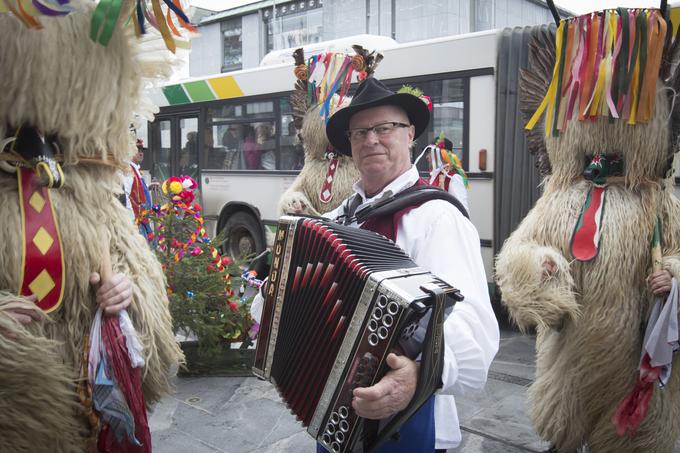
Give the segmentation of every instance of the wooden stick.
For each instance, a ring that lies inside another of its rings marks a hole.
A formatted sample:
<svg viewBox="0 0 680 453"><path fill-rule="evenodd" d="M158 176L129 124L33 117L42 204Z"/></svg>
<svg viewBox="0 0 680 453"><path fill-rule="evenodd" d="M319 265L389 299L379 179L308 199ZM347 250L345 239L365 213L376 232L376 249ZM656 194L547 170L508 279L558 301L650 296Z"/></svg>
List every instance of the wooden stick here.
<svg viewBox="0 0 680 453"><path fill-rule="evenodd" d="M113 273L111 262L111 258L109 248L108 246L107 246L103 248L101 256L100 283L101 285L106 281L111 280Z"/></svg>

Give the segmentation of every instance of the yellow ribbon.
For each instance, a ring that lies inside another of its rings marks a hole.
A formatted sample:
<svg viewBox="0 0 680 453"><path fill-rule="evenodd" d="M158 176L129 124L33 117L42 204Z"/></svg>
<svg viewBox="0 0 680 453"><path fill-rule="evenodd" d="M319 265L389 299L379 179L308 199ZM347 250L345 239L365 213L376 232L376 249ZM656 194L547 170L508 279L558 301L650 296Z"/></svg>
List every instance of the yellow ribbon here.
<svg viewBox="0 0 680 453"><path fill-rule="evenodd" d="M563 19L558 27L556 34L556 59L551 82L544 98L536 111L524 128L528 130L532 130L539 120L548 105L554 105L558 82L559 66L559 62L560 62L563 34L565 27L565 22ZM546 115L545 128L547 136L552 129L552 122L553 114L552 109L549 109Z"/></svg>
<svg viewBox="0 0 680 453"><path fill-rule="evenodd" d="M152 0L152 6L155 18L158 25L159 30L167 47L172 53L176 53L176 45L166 22L164 16L159 0Z"/></svg>

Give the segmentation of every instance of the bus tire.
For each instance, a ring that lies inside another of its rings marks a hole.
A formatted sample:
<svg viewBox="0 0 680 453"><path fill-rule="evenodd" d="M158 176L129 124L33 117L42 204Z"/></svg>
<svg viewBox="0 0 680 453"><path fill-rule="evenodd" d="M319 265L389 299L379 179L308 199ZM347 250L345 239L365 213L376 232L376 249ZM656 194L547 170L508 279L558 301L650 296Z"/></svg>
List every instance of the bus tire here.
<svg viewBox="0 0 680 453"><path fill-rule="evenodd" d="M261 252L265 249L265 239L262 233L262 229L257 219L250 214L243 211L238 211L228 217L222 229L222 233L224 240L222 247L223 253L235 259L243 259Z"/></svg>

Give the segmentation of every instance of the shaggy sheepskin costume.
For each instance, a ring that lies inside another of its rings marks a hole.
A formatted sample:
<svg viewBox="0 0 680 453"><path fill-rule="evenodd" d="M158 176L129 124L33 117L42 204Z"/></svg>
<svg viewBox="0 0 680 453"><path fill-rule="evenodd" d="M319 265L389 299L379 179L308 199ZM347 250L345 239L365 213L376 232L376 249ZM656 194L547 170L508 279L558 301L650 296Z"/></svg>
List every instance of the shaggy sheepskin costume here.
<svg viewBox="0 0 680 453"><path fill-rule="evenodd" d="M170 373L184 358L174 338L161 267L123 206L115 197L121 186L118 168L125 168L134 149L129 127L134 112L139 110L144 66L141 62L137 41L130 30L117 29L107 47L89 40L91 7L59 18L40 18L45 29L38 31L26 29L13 15L0 15L0 130L0 141L21 125L32 125L47 133L58 135L65 183L61 189L50 189L53 207L61 233L65 279L63 302L57 310L45 315L30 301L17 295L21 286L22 252L22 229L17 177L4 163L0 174L0 326L0 434L0 452L80 452L88 450L92 434L86 414L76 391L81 371L84 343L96 311L95 292L89 282L90 272L102 272L102 250L109 249L113 271L127 275L132 281L133 301L128 311L144 348L143 391L147 404L152 404L171 391ZM18 307L39 312L43 322L33 322L24 327L6 313Z"/></svg>
<svg viewBox="0 0 680 453"><path fill-rule="evenodd" d="M310 109L304 116L302 129L300 134L303 142L305 160L303 168L293 183L280 198L278 211L279 215L295 211L300 204L304 205L304 210L302 214L318 216L331 211L338 207L340 203L353 193L353 185L359 178L359 174L350 156L341 154L337 155L337 162L332 189L332 198L327 203L323 203L320 197L328 171L330 161L327 156L327 151L330 145L326 136L324 118L319 113L320 107L317 105ZM339 108L347 106L351 99L344 98Z"/></svg>
<svg viewBox="0 0 680 453"><path fill-rule="evenodd" d="M537 126L540 140L529 139L535 151L545 145L552 172L545 178L543 195L503 246L496 262L496 277L511 318L522 330L536 327L536 378L528 393L530 417L539 435L560 452L572 452L584 445L589 452L670 452L680 433L680 361L675 360L670 381L664 389L654 388L647 415L635 433L618 436L612 419L617 407L637 382L643 331L654 299L645 280L651 272L650 244L657 217L661 222L663 265L676 278L680 277L680 202L672 193L673 182L670 163L677 148L680 104L674 97L680 87L677 69L678 45L667 39L659 68L650 84L653 107L648 121L631 125L625 120L613 120L606 115L579 120L573 117L557 136L551 129L548 136ZM624 160L623 174L609 183L602 217L598 255L589 261L576 260L570 243L587 196L594 183L584 178L584 161L589 163L595 153L619 154ZM530 69L522 75L523 111L533 115L548 89L556 54L554 38L538 32L530 54ZM541 92L538 97L532 96L532 90Z"/></svg>
<svg viewBox="0 0 680 453"><path fill-rule="evenodd" d="M305 215L313 215L318 216L333 210L353 193L353 184L359 180L360 175L351 158L351 150L336 150L330 144L326 135L326 119L335 111L349 105L351 99L345 96L355 70L359 79L371 77L383 57L380 53L371 52L358 45L353 45L355 55L351 56L341 53L324 53L315 55L306 62L302 48L294 51L296 83L290 98L294 122L304 147L305 164L294 182L280 198L278 208L278 215L295 212ZM338 94L319 87L335 85ZM336 85L337 79L345 82Z"/></svg>

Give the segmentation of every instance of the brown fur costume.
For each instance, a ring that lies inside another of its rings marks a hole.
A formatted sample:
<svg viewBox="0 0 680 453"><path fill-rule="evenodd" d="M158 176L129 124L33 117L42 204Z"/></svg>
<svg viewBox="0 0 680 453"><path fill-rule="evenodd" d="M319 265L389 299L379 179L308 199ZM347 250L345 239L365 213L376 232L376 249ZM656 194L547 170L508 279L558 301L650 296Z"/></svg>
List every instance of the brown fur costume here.
<svg viewBox="0 0 680 453"><path fill-rule="evenodd" d="M549 137L546 144L552 172L545 180L544 193L517 229L505 243L496 261L496 277L511 317L522 330L537 326L537 376L528 393L531 419L539 435L554 445L559 452L572 452L584 445L592 452L670 452L680 433L680 361L676 358L671 379L666 389L655 388L648 412L635 436L616 434L612 416L617 406L637 381L642 340L641 327L647 318L654 299L645 280L651 272L650 243L657 213L661 216L664 264L676 278L680 277L680 202L672 193L672 172L668 172L668 159L677 149L677 134L672 128L680 108L665 84L678 91L678 74L664 74L657 84L654 112L649 123L632 126L603 117L593 121L572 121L559 138ZM591 183L582 178L585 157L593 157L594 152L621 152L625 163L624 178L608 186L598 255L590 262L571 261L570 239ZM666 51L665 68L669 72L676 47ZM553 261L557 272L546 271L545 263ZM541 80L524 73L524 82Z"/></svg>
<svg viewBox="0 0 680 453"><path fill-rule="evenodd" d="M0 380L3 392L0 402L0 452L86 451L90 429L75 391L80 371L84 337L89 331L96 308L94 291L89 282L90 272L101 270L101 251L108 246L114 272L125 273L132 281L133 301L128 311L144 347L143 391L149 405L171 390L170 372L182 359L182 354L174 338L162 270L152 252L115 195L121 186L118 168L125 168L134 148L128 129L134 111L139 108L144 66L139 60L138 43L129 30L117 29L106 48L89 39L91 8L59 18L41 18L45 30L28 30L13 16L0 14L0 92L0 139L6 136L8 129L24 124L35 125L45 132L58 134L63 155L64 188L50 190L63 242L64 269L66 277L62 306L43 323L34 322L24 328L6 314L8 308L15 306L33 307L33 303L15 295L21 285L21 224L16 174L0 171L0 315Z"/></svg>
<svg viewBox="0 0 680 453"><path fill-rule="evenodd" d="M338 155L338 164L333 185L333 197L329 203L322 203L319 197L328 170L329 160L325 157L329 143L326 137L324 119L319 113L319 105L309 109L304 117L301 135L304 147L305 163L300 173L292 185L282 196L279 201L279 215L296 211L296 206L304 205L305 209L303 214L314 215L320 215L333 210L345 199L353 193L352 185L359 179L359 174L350 156ZM340 108L349 104L350 99L344 98Z"/></svg>

